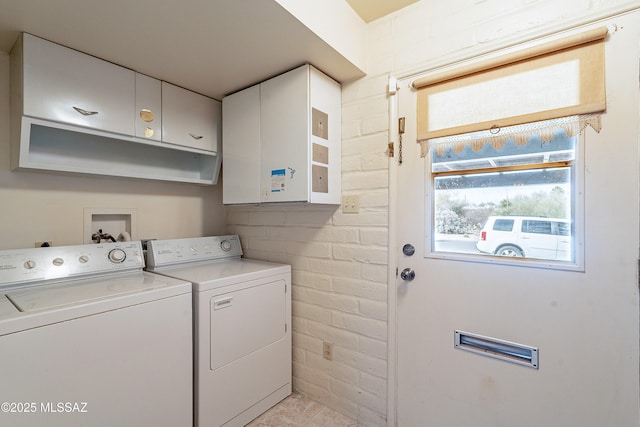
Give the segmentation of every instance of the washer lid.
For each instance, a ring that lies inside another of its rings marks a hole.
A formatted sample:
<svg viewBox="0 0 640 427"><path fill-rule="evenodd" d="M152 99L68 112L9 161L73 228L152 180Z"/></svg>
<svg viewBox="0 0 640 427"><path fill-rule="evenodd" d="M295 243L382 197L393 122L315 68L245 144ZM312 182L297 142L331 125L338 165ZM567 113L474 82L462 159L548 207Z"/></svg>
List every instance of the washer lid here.
<svg viewBox="0 0 640 427"><path fill-rule="evenodd" d="M135 294L156 289L166 288L176 284L167 278L141 272L127 275L115 275L65 282L10 291L6 295L21 312L33 312L66 306L79 305L94 301L103 300L119 296Z"/></svg>
<svg viewBox="0 0 640 427"><path fill-rule="evenodd" d="M11 317L13 317L19 313L15 306L9 301L5 295L0 294L0 320Z"/></svg>

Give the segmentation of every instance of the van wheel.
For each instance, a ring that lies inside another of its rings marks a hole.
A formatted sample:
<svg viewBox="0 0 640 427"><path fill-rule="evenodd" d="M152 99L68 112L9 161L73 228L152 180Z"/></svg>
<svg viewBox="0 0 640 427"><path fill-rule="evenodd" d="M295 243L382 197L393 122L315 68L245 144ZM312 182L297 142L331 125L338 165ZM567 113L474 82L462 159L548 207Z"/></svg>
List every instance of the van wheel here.
<svg viewBox="0 0 640 427"><path fill-rule="evenodd" d="M523 255L522 251L518 248L514 246L510 245L506 245L501 247L496 251L496 255L502 256L519 257L523 257Z"/></svg>

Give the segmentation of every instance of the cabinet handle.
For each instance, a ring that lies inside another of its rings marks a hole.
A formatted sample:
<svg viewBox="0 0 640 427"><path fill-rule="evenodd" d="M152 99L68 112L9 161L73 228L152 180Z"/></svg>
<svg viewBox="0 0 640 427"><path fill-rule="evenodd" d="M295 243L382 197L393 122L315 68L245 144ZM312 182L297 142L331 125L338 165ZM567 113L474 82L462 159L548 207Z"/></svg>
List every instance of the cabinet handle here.
<svg viewBox="0 0 640 427"><path fill-rule="evenodd" d="M198 140L202 139L203 137L202 135L198 135L191 133L188 134L193 138L193 139Z"/></svg>
<svg viewBox="0 0 640 427"><path fill-rule="evenodd" d="M74 106L72 108L82 115L85 116L97 115L99 113L96 111L90 111Z"/></svg>

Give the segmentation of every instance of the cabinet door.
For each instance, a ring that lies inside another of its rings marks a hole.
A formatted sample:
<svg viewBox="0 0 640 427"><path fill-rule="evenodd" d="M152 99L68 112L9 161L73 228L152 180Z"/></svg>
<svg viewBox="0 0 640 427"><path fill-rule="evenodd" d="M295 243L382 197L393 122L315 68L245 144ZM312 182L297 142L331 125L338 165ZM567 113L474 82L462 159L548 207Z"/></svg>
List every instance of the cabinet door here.
<svg viewBox="0 0 640 427"><path fill-rule="evenodd" d="M271 79L260 85L261 95L261 202L309 201L309 161L308 157L309 113L308 81L309 75L309 66L303 66Z"/></svg>
<svg viewBox="0 0 640 427"><path fill-rule="evenodd" d="M134 135L134 72L130 70L62 46L38 38L28 34L23 34L23 89L24 93L23 110L24 115L96 129L130 135Z"/></svg>
<svg viewBox="0 0 640 427"><path fill-rule="evenodd" d="M221 103L215 100L162 81L162 138L164 142L216 152L218 151L218 135L221 112Z"/></svg>
<svg viewBox="0 0 640 427"><path fill-rule="evenodd" d="M148 76L136 73L135 78L135 136L156 141L161 141L162 134L161 81Z"/></svg>
<svg viewBox="0 0 640 427"><path fill-rule="evenodd" d="M226 97L222 99L223 116L223 136L222 140L223 148L223 204L237 204L260 203L260 87L257 85Z"/></svg>

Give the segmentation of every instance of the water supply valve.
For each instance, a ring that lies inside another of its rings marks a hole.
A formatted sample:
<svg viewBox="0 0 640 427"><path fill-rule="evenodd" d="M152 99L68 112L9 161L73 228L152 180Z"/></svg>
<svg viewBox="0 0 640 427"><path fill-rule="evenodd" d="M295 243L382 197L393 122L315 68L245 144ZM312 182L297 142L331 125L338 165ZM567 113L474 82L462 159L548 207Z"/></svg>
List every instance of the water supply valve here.
<svg viewBox="0 0 640 427"><path fill-rule="evenodd" d="M94 243L98 244L104 241L107 241L116 242L116 240L111 234L107 233L103 233L103 229L99 229L97 233L92 234L91 238Z"/></svg>

